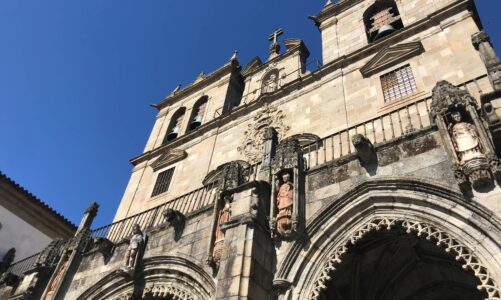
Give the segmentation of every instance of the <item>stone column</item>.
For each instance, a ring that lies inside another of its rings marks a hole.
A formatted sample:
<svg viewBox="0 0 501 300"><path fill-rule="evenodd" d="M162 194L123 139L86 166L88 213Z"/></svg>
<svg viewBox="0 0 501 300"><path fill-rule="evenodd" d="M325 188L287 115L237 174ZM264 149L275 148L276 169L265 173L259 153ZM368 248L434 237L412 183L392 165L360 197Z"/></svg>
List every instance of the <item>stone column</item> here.
<svg viewBox="0 0 501 300"><path fill-rule="evenodd" d="M496 54L490 42L490 39L487 33L482 31L472 35L472 42L474 46L479 52L482 59L488 71L490 80L494 90L501 90L501 62L499 58Z"/></svg>
<svg viewBox="0 0 501 300"><path fill-rule="evenodd" d="M275 155L276 149L278 142L278 134L274 127L270 127L266 129L264 136L263 151L263 155L262 164L260 170L259 179L265 181L269 182L271 185L271 167L272 161Z"/></svg>
<svg viewBox="0 0 501 300"><path fill-rule="evenodd" d="M273 267L275 258L273 245L267 228L266 209L269 198L269 188L266 182L253 182L242 186L233 194L232 211L231 219L221 227L225 232L225 246L221 258L218 274L218 283L216 293L216 299L258 299L263 300L272 299L273 291L272 281L273 277Z"/></svg>
<svg viewBox="0 0 501 300"><path fill-rule="evenodd" d="M90 227L97 213L99 205L94 202L88 208L85 213L74 237L70 240L69 240L50 279L40 299L45 300L64 299L64 291L71 282L71 278L76 270L89 235Z"/></svg>

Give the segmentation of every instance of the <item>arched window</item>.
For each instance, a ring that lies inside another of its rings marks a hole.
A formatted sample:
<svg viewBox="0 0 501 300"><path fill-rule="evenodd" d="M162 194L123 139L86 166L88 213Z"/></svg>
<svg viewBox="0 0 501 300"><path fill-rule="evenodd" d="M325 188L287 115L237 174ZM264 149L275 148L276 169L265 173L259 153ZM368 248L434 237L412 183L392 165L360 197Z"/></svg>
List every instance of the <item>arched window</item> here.
<svg viewBox="0 0 501 300"><path fill-rule="evenodd" d="M190 118L190 123L188 127L188 131L189 131L193 130L201 125L203 121L203 119L206 109L208 98L207 96L203 96L196 102L193 108Z"/></svg>
<svg viewBox="0 0 501 300"><path fill-rule="evenodd" d="M274 69L270 71L263 77L262 82L262 92L263 94L268 93L272 93L277 90L278 86L279 75L279 71L276 69Z"/></svg>
<svg viewBox="0 0 501 300"><path fill-rule="evenodd" d="M170 121L166 136L165 135L164 143L171 141L178 137L180 133L182 124L184 117L186 109L183 107L174 113Z"/></svg>
<svg viewBox="0 0 501 300"><path fill-rule="evenodd" d="M403 24L396 4L394 0L376 0L376 2L367 9L364 14L364 23L369 43L375 42L375 41L393 33L397 30L403 28Z"/></svg>

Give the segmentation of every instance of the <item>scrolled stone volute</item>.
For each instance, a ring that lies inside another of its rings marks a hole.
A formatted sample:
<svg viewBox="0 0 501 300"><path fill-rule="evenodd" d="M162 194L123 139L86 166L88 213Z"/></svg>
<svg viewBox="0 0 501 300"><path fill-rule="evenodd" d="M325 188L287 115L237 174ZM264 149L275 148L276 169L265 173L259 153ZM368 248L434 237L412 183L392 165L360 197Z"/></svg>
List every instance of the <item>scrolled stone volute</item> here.
<svg viewBox="0 0 501 300"><path fill-rule="evenodd" d="M367 165L372 164L377 162L377 154L374 147L372 143L368 138L361 134L358 134L354 136L353 135L352 142L357 152L358 157L362 165Z"/></svg>

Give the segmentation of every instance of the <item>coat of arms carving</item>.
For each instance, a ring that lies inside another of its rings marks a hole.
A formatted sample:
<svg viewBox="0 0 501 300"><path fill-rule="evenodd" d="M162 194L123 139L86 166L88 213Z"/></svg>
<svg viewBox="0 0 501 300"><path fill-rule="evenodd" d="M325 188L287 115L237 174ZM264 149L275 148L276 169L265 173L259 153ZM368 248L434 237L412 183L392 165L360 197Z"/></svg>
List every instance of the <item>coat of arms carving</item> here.
<svg viewBox="0 0 501 300"><path fill-rule="evenodd" d="M279 141L283 139L286 133L291 127L284 125L285 114L280 110L275 107L265 104L261 111L253 118L253 122L250 123L244 133L244 138L242 143L237 149L242 155L246 157L248 162L252 163L257 163L261 158L263 154L264 135L268 127L274 127L278 134Z"/></svg>

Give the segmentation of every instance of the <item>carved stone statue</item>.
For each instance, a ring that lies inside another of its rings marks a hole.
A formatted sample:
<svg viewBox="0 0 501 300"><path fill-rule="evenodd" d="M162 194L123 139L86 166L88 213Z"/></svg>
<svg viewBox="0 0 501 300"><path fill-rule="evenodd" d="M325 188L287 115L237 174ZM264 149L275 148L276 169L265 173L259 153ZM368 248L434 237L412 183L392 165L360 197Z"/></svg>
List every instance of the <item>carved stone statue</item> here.
<svg viewBox="0 0 501 300"><path fill-rule="evenodd" d="M228 197L224 197L224 204L223 208L219 211L218 216L217 222L215 230L215 235L213 251L212 255L214 262L218 263L220 261L224 245L224 241L225 233L221 230L221 226L229 220L231 215L231 211L230 198Z"/></svg>
<svg viewBox="0 0 501 300"><path fill-rule="evenodd" d="M270 75L267 80L265 80L263 88L263 93L271 93L275 91L277 89L278 85L278 79L277 75L273 73L273 74Z"/></svg>
<svg viewBox="0 0 501 300"><path fill-rule="evenodd" d="M460 164L463 165L467 162L473 159L480 158L485 158L485 156L482 152L480 141L478 134L474 125L463 121L463 117L459 111L453 111L451 114L452 121L455 123L450 125L450 131L454 147L457 153Z"/></svg>
<svg viewBox="0 0 501 300"><path fill-rule="evenodd" d="M276 187L277 193L277 206L278 210L277 219L277 231L283 236L288 236L292 229L292 216L294 196L294 188L292 183L290 180L290 174L287 172L282 175L282 183L278 182Z"/></svg>
<svg viewBox="0 0 501 300"><path fill-rule="evenodd" d="M135 224L133 227L132 237L130 239L125 258L125 265L126 269L131 270L135 269L137 263L140 250L144 243L144 238L139 225Z"/></svg>

